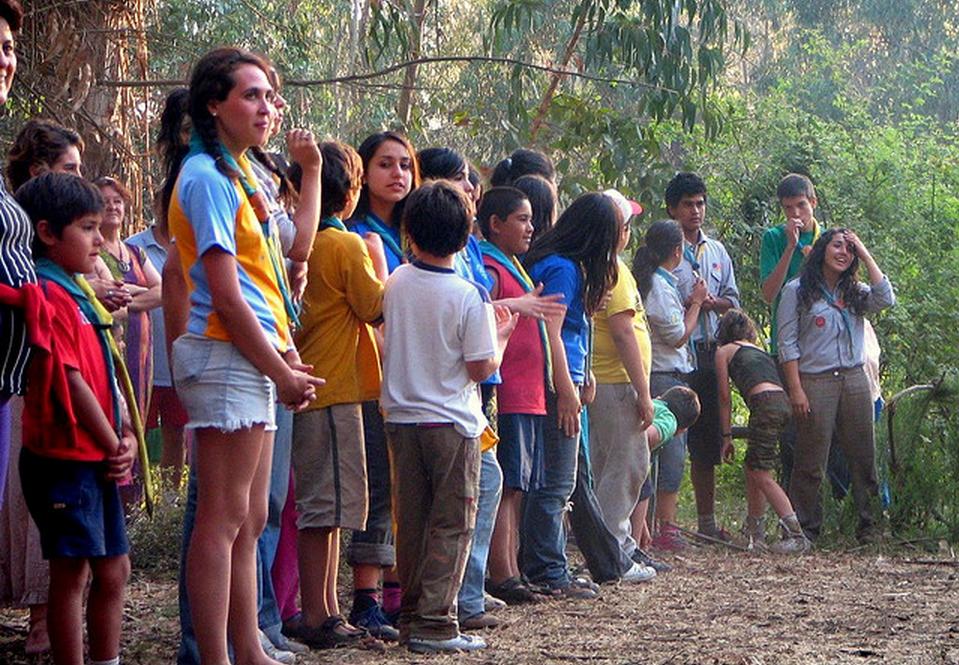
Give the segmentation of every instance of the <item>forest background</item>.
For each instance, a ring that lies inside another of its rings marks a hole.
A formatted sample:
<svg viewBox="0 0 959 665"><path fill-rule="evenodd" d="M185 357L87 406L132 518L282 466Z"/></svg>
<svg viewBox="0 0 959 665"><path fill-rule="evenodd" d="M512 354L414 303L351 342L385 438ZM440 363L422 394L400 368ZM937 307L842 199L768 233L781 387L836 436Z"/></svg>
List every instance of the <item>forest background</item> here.
<svg viewBox="0 0 959 665"><path fill-rule="evenodd" d="M769 316L758 289L758 252L763 230L782 221L774 190L781 176L794 171L810 175L819 193L818 217L825 226L846 225L859 232L895 285L899 305L873 319L883 349L882 372L885 396L916 384L936 384L892 428L880 427L884 474L893 486L892 518L905 528L959 537L959 427L954 390L959 354L959 3L951 0L225 0L29 0L13 99L0 114L0 148L4 151L27 117L42 115L76 128L86 139L86 175L116 174L133 186L137 202L128 233L150 222L160 169L151 148L163 97L188 77L191 62L211 46L236 43L268 54L284 77L288 127L299 126L355 144L384 127L406 131L417 147L454 146L484 172L515 148L529 145L549 153L558 167L562 203L584 191L614 187L642 202L648 212L634 225L639 237L649 221L666 217L662 197L665 184L677 170L697 170L709 183L708 229L724 242L734 261L745 308L764 326ZM890 429L894 432L899 453L889 460Z"/></svg>

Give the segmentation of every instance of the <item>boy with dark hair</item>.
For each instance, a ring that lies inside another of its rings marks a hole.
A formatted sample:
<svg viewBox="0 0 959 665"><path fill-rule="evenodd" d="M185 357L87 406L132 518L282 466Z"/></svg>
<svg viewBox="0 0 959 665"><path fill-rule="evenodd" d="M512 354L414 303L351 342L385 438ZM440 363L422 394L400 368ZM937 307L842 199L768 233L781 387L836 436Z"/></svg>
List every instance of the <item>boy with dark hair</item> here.
<svg viewBox="0 0 959 665"><path fill-rule="evenodd" d="M92 575L88 600L89 650L93 665L118 665L124 589L130 570L124 515L116 482L131 468L137 445L117 383L109 336L111 318L98 302L81 274L92 272L102 241L99 229L103 203L98 189L77 176L50 172L29 181L18 190L17 199L30 218L35 231L34 250L38 275L51 311L49 354L35 358L30 368L30 386L25 403L20 471L27 506L40 532L43 554L50 562L48 624L53 660L56 665L82 665L84 656L82 606L88 580Z"/></svg>
<svg viewBox="0 0 959 665"><path fill-rule="evenodd" d="M381 397L390 452L395 515L397 567L403 591L399 622L400 640L416 653L484 649L483 639L460 634L456 616L456 598L463 577L476 515L480 468L480 438L488 425L476 386L499 367L504 349L519 318L501 307L493 308L486 290L457 276L453 268L456 253L464 246L471 229L472 204L461 190L441 180L416 189L408 199L401 223L415 257L413 263L399 266L388 279L384 297L385 341L384 376Z"/></svg>
<svg viewBox="0 0 959 665"><path fill-rule="evenodd" d="M363 164L353 147L337 142L324 142L320 147L322 154L321 220L308 263L308 275L300 327L295 340L303 361L327 379L317 390L316 400L294 416L292 456L297 511L298 549L303 615L301 622L288 628L292 636L314 648L326 648L354 642L366 636L367 630L348 624L340 614L337 598L340 529L364 530L368 507L362 403L376 398L380 388L379 358L371 325L381 320L386 263L378 235L367 241L348 231L342 221L350 217L359 198Z"/></svg>
<svg viewBox="0 0 959 665"><path fill-rule="evenodd" d="M786 219L785 223L766 230L762 238L760 253L760 278L762 295L765 302L770 304L772 312L770 328L770 352L774 357L777 352L777 329L776 312L783 285L797 275L804 259L820 234L820 227L814 215L818 202L814 186L807 176L791 172L783 178L777 188L777 196Z"/></svg>
<svg viewBox="0 0 959 665"><path fill-rule="evenodd" d="M720 453L722 442L714 361L716 345L715 336L719 318L725 311L740 304L732 261L722 243L705 235L703 229L706 214L707 192L704 180L695 173L679 173L668 184L665 195L669 215L681 225L683 233L683 260L674 271L682 297L688 302L695 285L701 281L705 282L708 296L701 306L697 325L690 338L695 368L686 381L698 395L702 410L700 417L688 433L687 443L690 460L690 473L695 495L698 518L698 533L713 539L730 540L729 533L716 525L714 513L715 467L722 462Z"/></svg>

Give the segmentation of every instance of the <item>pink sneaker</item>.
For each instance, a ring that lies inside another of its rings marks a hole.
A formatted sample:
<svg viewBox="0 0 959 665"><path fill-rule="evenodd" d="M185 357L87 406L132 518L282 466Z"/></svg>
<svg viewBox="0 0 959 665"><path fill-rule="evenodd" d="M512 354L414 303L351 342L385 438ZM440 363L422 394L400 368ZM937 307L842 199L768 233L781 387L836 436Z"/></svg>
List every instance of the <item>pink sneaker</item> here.
<svg viewBox="0 0 959 665"><path fill-rule="evenodd" d="M666 524L661 526L657 535L652 538L651 544L651 548L658 551L671 552L677 552L682 551L688 547L688 543L676 526L671 524Z"/></svg>

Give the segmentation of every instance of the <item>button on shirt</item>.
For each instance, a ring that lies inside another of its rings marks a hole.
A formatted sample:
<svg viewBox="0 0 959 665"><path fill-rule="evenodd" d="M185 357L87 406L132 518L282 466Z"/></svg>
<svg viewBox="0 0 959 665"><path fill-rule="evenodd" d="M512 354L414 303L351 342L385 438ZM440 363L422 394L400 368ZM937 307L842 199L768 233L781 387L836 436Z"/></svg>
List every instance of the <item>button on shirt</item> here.
<svg viewBox="0 0 959 665"><path fill-rule="evenodd" d="M646 312L649 324L652 353L651 372L673 372L688 373L694 369L693 363L688 344L684 344L677 348L676 344L685 334L684 311L683 300L677 287L675 276L660 267L652 277L651 287L645 299Z"/></svg>
<svg viewBox="0 0 959 665"><path fill-rule="evenodd" d="M830 305L825 298L817 299L807 311L800 305L798 297L799 279L795 279L784 285L777 313L779 357L781 362L798 361L799 371L803 373L819 373L862 366L865 362L864 343L864 316L850 312L844 317L842 309L835 305ZM863 282L858 287L867 293L865 304L867 312L874 312L891 306L896 302L892 287L887 278L883 277L881 282L871 287Z"/></svg>
<svg viewBox="0 0 959 665"><path fill-rule="evenodd" d="M678 267L673 270L683 302L687 301L692 292L695 281L694 270L706 281L708 293L715 298L725 298L732 302L733 307L740 307L739 293L731 259L722 243L707 237L700 230L698 239L695 245L684 242L684 258ZM701 311L698 322L689 339L693 342L714 339L720 315L713 311ZM694 257L698 268L689 260Z"/></svg>

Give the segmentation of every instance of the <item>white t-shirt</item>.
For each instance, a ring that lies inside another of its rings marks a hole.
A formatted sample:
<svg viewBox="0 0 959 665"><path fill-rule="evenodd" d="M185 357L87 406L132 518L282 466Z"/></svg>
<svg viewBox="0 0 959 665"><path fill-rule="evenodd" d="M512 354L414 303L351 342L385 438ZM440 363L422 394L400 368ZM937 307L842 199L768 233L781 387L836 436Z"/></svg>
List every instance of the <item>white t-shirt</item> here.
<svg viewBox="0 0 959 665"><path fill-rule="evenodd" d="M496 333L494 312L485 289L456 275L453 271L418 263L399 266L387 280L384 295L384 372L380 403L386 412L386 422L402 424L427 423L452 423L460 434L469 438L479 437L488 424L483 412L477 384L469 378L465 362L483 360L494 357L496 349Z"/></svg>

